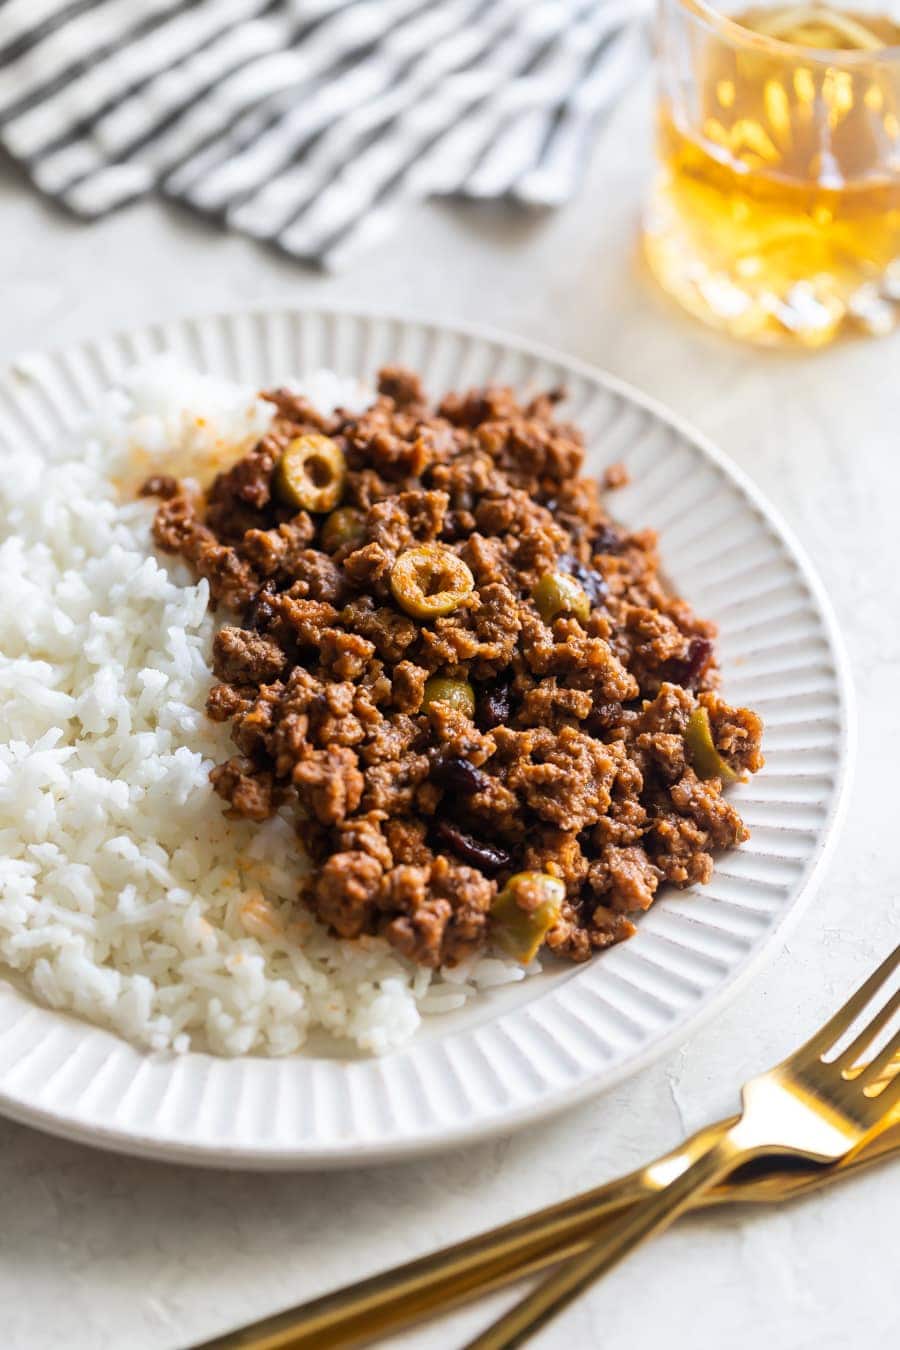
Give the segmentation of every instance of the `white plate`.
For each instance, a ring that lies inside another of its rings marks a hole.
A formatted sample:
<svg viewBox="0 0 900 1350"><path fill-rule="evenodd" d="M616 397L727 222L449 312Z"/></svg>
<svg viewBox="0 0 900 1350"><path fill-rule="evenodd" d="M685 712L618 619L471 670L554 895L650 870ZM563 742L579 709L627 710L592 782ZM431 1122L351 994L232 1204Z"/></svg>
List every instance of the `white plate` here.
<svg viewBox="0 0 900 1350"><path fill-rule="evenodd" d="M502 380L526 390L564 383L570 392L566 412L586 429L590 469L623 459L633 484L616 495L616 513L626 524L658 529L666 572L701 614L719 622L725 695L759 710L766 719L766 769L733 793L753 838L719 860L710 886L666 893L640 921L638 936L581 967L568 967L483 996L466 1011L428 1021L411 1045L381 1060L339 1056L326 1044L289 1059L219 1059L196 1052L180 1058L156 1058L73 1018L38 1007L11 986L0 984L0 1112L48 1130L109 1148L207 1165L321 1168L400 1158L510 1129L598 1092L650 1062L720 1007L777 941L819 872L835 831L852 755L853 725L847 672L829 603L803 554L772 508L720 452L645 397L583 364L502 336L395 318L286 310L183 320L20 362L0 383L0 438L27 447L59 434L126 366L168 347L195 367L261 385L324 366L351 377L369 377L385 361L404 361L420 370L430 391Z"/></svg>

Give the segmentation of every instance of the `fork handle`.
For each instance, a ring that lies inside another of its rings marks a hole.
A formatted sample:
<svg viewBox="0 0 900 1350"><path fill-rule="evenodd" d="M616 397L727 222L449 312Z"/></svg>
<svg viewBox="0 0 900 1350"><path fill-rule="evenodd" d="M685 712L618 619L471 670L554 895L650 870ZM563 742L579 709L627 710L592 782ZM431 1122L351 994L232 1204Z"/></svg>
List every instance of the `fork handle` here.
<svg viewBox="0 0 900 1350"><path fill-rule="evenodd" d="M739 1122L705 1144L692 1163L661 1190L639 1203L635 1209L583 1253L565 1264L483 1333L467 1344L464 1350L511 1350L522 1345L598 1278L651 1236L664 1230L700 1195L740 1164L765 1151L754 1143L747 1143ZM687 1144L698 1144L697 1136Z"/></svg>
<svg viewBox="0 0 900 1350"><path fill-rule="evenodd" d="M733 1118L708 1126L653 1163L626 1176L469 1239L368 1278L194 1347L200 1350L343 1350L373 1341L401 1327L581 1252L604 1222L657 1192L672 1176L687 1168L698 1149L707 1146L737 1121Z"/></svg>

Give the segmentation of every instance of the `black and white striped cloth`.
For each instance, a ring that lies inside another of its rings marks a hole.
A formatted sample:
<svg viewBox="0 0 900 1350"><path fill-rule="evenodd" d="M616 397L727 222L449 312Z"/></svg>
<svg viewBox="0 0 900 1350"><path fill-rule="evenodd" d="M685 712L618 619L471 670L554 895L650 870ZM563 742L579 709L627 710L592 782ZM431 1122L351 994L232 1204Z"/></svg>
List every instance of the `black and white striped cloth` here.
<svg viewBox="0 0 900 1350"><path fill-rule="evenodd" d="M645 49L640 0L0 0L0 143L22 163L38 188L80 216L94 219L154 189L304 259L340 267L384 233L405 205L424 196L458 194L473 198L506 197L528 205L557 205L573 193L594 128L635 73Z"/></svg>

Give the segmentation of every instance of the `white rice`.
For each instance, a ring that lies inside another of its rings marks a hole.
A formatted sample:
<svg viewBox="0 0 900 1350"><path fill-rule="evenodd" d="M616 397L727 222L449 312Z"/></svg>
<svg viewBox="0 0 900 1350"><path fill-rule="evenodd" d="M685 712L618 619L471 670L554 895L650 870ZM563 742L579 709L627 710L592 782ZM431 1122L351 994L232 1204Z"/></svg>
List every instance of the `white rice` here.
<svg viewBox="0 0 900 1350"><path fill-rule="evenodd" d="M245 388L185 371L168 357L133 370L122 389L108 394L81 443L28 456L19 451L0 456L0 963L43 1004L79 1015L153 1050L206 1049L222 1055L291 1053L318 1027L382 1054L413 1036L423 1014L453 1011L484 989L523 978L520 965L490 956L435 976L408 964L380 940L336 941L296 904L297 874L303 863L289 818L277 817L262 827L227 820L207 778L211 766L233 753L228 728L207 720L202 709L212 681L208 660L214 628L205 580L195 585L182 565L154 553L149 539L153 502L120 500L112 481L150 463L182 467L184 455L211 461L264 431L272 410ZM321 407L360 404L364 392L328 371L297 384Z"/></svg>

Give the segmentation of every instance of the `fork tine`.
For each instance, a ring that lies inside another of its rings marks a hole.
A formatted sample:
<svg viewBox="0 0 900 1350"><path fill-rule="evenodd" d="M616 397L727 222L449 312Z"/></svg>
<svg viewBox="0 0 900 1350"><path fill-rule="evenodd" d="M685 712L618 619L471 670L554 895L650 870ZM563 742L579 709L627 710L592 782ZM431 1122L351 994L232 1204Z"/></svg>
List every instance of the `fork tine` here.
<svg viewBox="0 0 900 1350"><path fill-rule="evenodd" d="M870 1123L870 1128L878 1128L896 1123L896 1112L900 1099L900 1076L890 1081L877 1095L867 1098L868 1109L873 1112L875 1119Z"/></svg>
<svg viewBox="0 0 900 1350"><path fill-rule="evenodd" d="M885 1072L900 1049L900 1031L890 1041L865 1069L857 1081L864 1087L868 1087L884 1076ZM896 1088L900 1079L899 1073L885 1088L879 1096L873 1099L880 1103L882 1097L889 1089Z"/></svg>
<svg viewBox="0 0 900 1350"><path fill-rule="evenodd" d="M887 980L900 966L900 946L898 946L846 1002L831 1019L808 1040L791 1060L802 1060L811 1054L818 1057L833 1045L856 1019Z"/></svg>
<svg viewBox="0 0 900 1350"><path fill-rule="evenodd" d="M900 1007L900 990L899 988L883 1007L862 1030L847 1049L834 1059L833 1066L844 1072L857 1063L864 1051L892 1020Z"/></svg>

